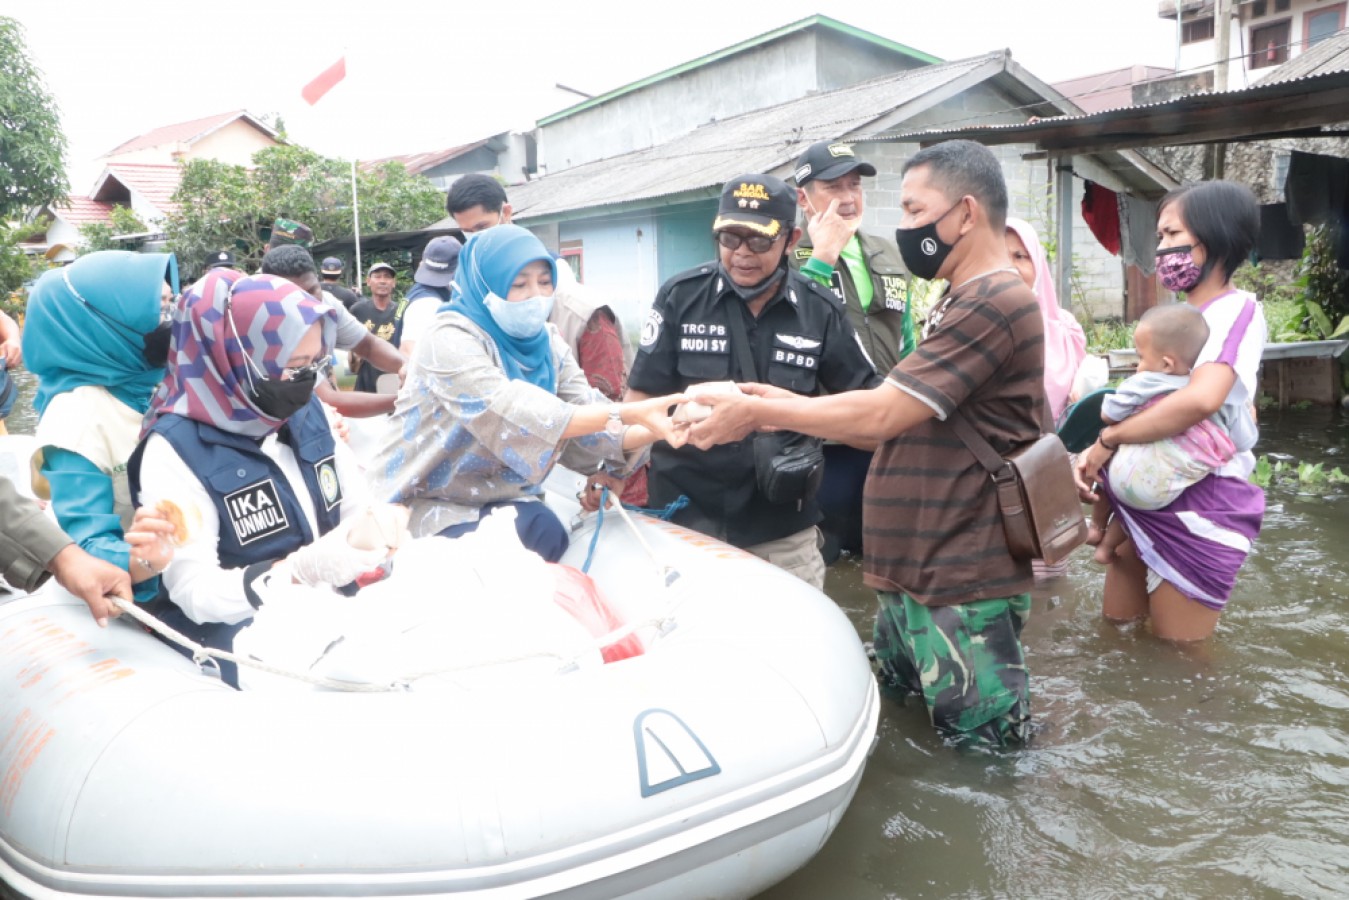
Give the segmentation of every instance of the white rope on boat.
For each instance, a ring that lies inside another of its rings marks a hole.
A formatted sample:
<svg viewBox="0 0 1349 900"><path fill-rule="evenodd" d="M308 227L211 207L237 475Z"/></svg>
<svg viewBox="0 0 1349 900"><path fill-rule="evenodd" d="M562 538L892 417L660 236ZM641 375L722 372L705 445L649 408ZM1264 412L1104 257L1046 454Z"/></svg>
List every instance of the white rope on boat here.
<svg viewBox="0 0 1349 900"><path fill-rule="evenodd" d="M673 567L662 562L650 546L621 502L615 501L615 507L660 573L666 587L670 587L680 577L680 573ZM607 497L607 487L604 495Z"/></svg>
<svg viewBox="0 0 1349 900"><path fill-rule="evenodd" d="M125 599L109 596L116 606L146 627L170 641L191 651L193 661L201 667L209 660L218 667L220 661L232 662L238 666L251 668L271 674L301 681L315 686L350 692L388 692L406 690L408 686L402 683L380 684L341 681L280 668L250 657L242 657L227 651L200 645Z"/></svg>
<svg viewBox="0 0 1349 900"><path fill-rule="evenodd" d="M190 651L194 662L200 667L209 662L218 668L219 661L225 661L273 675L297 680L315 686L343 692L392 692L409 691L414 682L428 678L463 673L479 669L546 658L556 659L559 663L557 674L565 674L579 668L581 658L626 638L641 628L650 627L663 636L674 627L674 619L668 615L626 624L590 640L585 650L569 656L549 651L540 651L480 661L471 664L439 667L410 674L389 683L377 683L344 681L278 667L252 657L239 656L231 652L204 646L182 634L133 604L120 598L109 596L110 600L121 610L154 632Z"/></svg>

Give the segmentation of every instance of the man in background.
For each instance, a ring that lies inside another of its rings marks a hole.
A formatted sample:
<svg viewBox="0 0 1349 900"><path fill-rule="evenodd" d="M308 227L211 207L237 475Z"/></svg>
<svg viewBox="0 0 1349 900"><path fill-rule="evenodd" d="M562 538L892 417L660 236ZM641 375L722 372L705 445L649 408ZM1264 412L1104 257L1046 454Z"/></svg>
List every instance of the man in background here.
<svg viewBox="0 0 1349 900"><path fill-rule="evenodd" d="M359 295L341 282L344 266L343 261L337 257L327 257L322 262L320 269L323 290L335 297L348 311L360 299Z"/></svg>
<svg viewBox="0 0 1349 900"><path fill-rule="evenodd" d="M876 176L875 167L856 156L851 144L823 141L809 145L798 157L794 175L798 205L805 220L805 234L791 255L792 266L833 292L841 304L878 374L884 376L915 346L916 336L908 299L907 273L895 242L861 230L865 201L862 178ZM872 452L834 442L825 445L826 469L819 500L824 519L820 525L826 539L824 558L830 564L843 552L856 554L862 552L862 494Z"/></svg>
<svg viewBox="0 0 1349 900"><path fill-rule="evenodd" d="M406 358L411 359L417 343L432 323L440 307L450 300L452 283L457 271L462 243L454 236L442 235L431 239L424 248L420 262L414 276L414 284L406 296L407 307L399 320L392 340Z"/></svg>
<svg viewBox="0 0 1349 900"><path fill-rule="evenodd" d="M392 265L385 262L375 262L368 271L367 280L370 296L360 299L351 307L351 314L365 329L382 343L391 344L396 330L407 305L407 300L395 298L396 282L396 273ZM359 392L375 393L379 376L400 370L401 364L391 369L380 368L378 361L357 355L359 362L356 367L357 376L354 389Z"/></svg>

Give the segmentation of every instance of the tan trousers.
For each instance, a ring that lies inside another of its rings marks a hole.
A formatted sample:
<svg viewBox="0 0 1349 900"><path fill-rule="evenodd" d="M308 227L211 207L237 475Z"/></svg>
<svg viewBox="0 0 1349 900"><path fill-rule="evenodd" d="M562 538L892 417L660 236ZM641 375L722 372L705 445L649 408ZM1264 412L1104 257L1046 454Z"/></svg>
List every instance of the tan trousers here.
<svg viewBox="0 0 1349 900"><path fill-rule="evenodd" d="M823 544L823 536L818 527L813 526L791 535L744 548L747 551L793 574L823 592L826 568L820 551Z"/></svg>

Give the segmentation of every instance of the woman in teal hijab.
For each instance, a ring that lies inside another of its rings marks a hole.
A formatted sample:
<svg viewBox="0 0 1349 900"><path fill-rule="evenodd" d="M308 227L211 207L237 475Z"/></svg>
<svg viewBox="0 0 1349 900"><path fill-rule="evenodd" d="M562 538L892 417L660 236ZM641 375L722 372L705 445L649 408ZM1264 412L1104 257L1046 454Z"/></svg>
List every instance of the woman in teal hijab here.
<svg viewBox="0 0 1349 900"><path fill-rule="evenodd" d="M376 459L369 468L378 498L410 506L412 534L457 537L476 528L485 514L498 507L513 506L521 542L554 563L567 547L566 528L541 501L542 482L555 463L589 474L604 465L620 477L645 460L645 447L658 438L682 442L666 411L682 397L653 398L637 403L613 404L590 385L560 333L549 323L556 266L537 237L519 226L500 225L471 236L461 253L451 297L417 346Z"/></svg>
<svg viewBox="0 0 1349 900"><path fill-rule="evenodd" d="M179 288L175 256L104 250L83 256L67 267L44 272L30 292L22 341L26 366L40 380L34 402L40 417L36 433L39 448L34 458L35 490L50 499L59 524L86 552L130 571L138 602L152 600L158 588L158 576L173 554L169 544L139 530L132 535L133 515L125 465L138 440L142 419L164 372L173 302Z"/></svg>

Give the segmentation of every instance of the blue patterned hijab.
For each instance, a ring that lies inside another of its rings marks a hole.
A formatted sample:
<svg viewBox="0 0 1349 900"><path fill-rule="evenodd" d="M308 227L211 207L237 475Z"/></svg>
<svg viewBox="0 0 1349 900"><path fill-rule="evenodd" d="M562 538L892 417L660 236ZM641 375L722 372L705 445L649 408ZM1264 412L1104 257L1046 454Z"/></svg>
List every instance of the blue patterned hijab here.
<svg viewBox="0 0 1349 900"><path fill-rule="evenodd" d="M458 269L452 287L452 299L441 309L455 311L467 317L490 335L500 352L506 374L511 380L525 380L555 394L557 374L552 359L550 333L546 327L533 337L521 340L508 335L499 327L484 302L489 293L505 299L517 275L526 265L539 260L546 261L556 284L556 265L551 255L537 237L520 226L500 225L471 236L461 252Z"/></svg>
<svg viewBox="0 0 1349 900"><path fill-rule="evenodd" d="M22 339L25 365L40 379L34 402L40 416L55 396L85 385L101 386L130 408L145 413L154 389L163 377L164 368L148 366L143 356L143 337L160 324L161 286L168 283L176 297L179 287L176 260L172 254L101 251L83 255L66 267L47 271L38 279L29 296Z"/></svg>

